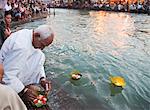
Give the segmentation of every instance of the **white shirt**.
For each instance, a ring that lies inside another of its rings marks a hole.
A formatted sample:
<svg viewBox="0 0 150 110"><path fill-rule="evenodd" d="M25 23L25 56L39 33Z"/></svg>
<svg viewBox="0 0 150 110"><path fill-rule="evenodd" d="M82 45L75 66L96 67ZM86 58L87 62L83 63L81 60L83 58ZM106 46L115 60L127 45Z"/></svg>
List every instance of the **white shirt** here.
<svg viewBox="0 0 150 110"><path fill-rule="evenodd" d="M35 49L32 45L32 37L33 31L31 30L24 29L10 35L6 40L3 45L0 52L0 63L3 63L4 69L4 76L3 80L6 84L12 88L18 93L22 91L25 85L26 85L34 83L39 83L39 79L42 77L45 77L44 67L43 66L45 61L45 57L43 53L40 49Z"/></svg>
<svg viewBox="0 0 150 110"><path fill-rule="evenodd" d="M140 9L142 9L142 5L140 4L138 4L137 8Z"/></svg>
<svg viewBox="0 0 150 110"><path fill-rule="evenodd" d="M7 11L8 11L12 9L11 5L7 6L9 5L7 3L4 8L6 12Z"/></svg>

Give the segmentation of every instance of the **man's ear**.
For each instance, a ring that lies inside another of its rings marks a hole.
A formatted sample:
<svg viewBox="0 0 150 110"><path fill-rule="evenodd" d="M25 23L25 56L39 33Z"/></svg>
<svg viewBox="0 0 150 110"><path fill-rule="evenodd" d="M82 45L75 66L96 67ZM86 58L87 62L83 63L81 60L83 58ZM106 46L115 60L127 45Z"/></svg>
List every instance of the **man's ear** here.
<svg viewBox="0 0 150 110"><path fill-rule="evenodd" d="M40 34L38 33L33 33L34 37L40 37Z"/></svg>

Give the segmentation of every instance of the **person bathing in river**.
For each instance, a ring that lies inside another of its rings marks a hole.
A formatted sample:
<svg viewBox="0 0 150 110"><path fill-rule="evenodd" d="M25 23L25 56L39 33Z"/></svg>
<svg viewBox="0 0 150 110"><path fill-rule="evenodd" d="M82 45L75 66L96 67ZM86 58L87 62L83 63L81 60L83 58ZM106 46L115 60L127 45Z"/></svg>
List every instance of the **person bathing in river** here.
<svg viewBox="0 0 150 110"><path fill-rule="evenodd" d="M37 28L33 30L24 29L11 34L6 40L3 45L0 52L0 64L3 64L4 68L4 73L3 80L6 84L17 92L22 99L26 99L29 102L33 101L37 96L33 90L28 85L36 83L40 84L45 89L46 93L50 93L51 87L50 81L47 80L45 74L44 68L45 56L43 52L41 50L48 46L52 43L54 36L54 35L51 29L48 25L42 25ZM45 86L48 85L47 87Z"/></svg>

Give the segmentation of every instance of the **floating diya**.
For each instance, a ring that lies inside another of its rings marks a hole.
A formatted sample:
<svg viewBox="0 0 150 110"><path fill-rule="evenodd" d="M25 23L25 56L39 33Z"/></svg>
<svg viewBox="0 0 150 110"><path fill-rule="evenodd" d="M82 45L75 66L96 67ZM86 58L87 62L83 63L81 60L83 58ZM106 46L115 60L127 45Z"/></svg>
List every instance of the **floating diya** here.
<svg viewBox="0 0 150 110"><path fill-rule="evenodd" d="M71 78L74 80L79 80L82 76L79 71L75 70L71 72Z"/></svg>
<svg viewBox="0 0 150 110"><path fill-rule="evenodd" d="M72 74L72 78L73 80L77 80L81 78L82 75L80 74Z"/></svg>
<svg viewBox="0 0 150 110"><path fill-rule="evenodd" d="M123 77L117 76L111 76L110 79L111 83L118 87L123 87L121 88L125 87L126 83Z"/></svg>

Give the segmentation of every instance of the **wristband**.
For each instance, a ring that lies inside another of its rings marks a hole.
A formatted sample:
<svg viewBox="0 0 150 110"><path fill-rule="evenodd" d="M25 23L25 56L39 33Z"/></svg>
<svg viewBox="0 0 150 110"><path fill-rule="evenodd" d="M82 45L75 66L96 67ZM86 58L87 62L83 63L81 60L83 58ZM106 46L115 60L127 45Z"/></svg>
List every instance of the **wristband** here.
<svg viewBox="0 0 150 110"><path fill-rule="evenodd" d="M28 88L25 88L23 92L23 95L26 91L27 93Z"/></svg>
<svg viewBox="0 0 150 110"><path fill-rule="evenodd" d="M19 96L23 96L25 93L26 91L27 93L28 88L25 87L19 94L18 92Z"/></svg>

